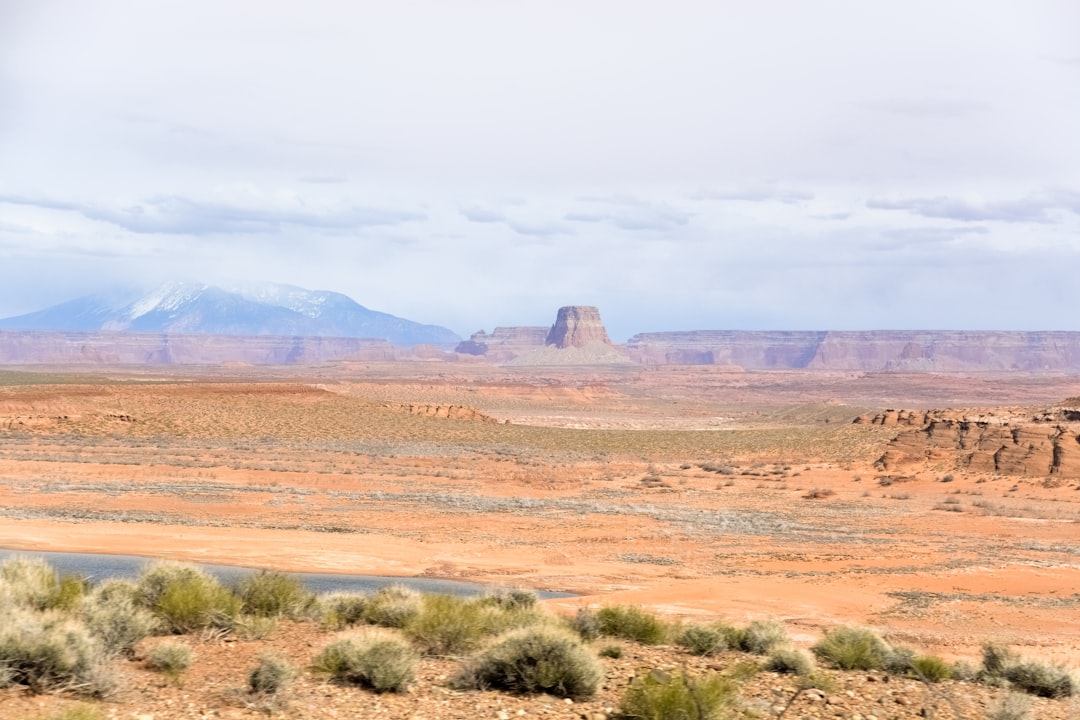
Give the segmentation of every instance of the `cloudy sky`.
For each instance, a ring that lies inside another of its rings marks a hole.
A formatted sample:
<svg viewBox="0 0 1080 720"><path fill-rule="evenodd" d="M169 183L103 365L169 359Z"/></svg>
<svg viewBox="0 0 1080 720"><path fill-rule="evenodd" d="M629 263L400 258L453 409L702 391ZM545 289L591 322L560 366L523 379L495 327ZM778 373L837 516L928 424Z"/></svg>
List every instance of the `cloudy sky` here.
<svg viewBox="0 0 1080 720"><path fill-rule="evenodd" d="M1074 0L810 2L400 0L396 2L133 0L0 0L0 316L22 313L119 283L189 279L223 284L262 280L344 292L368 307L448 327L463 335L496 325L549 325L560 304L597 304L615 340L643 331L671 329L866 329L871 328L1080 329L1080 4Z"/></svg>

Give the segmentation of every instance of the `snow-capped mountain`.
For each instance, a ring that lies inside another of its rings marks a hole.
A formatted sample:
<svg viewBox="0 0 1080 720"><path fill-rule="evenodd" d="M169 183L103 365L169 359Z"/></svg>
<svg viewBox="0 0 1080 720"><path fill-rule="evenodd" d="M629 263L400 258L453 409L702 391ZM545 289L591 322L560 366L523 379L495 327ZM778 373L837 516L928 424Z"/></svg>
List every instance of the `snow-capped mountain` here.
<svg viewBox="0 0 1080 720"><path fill-rule="evenodd" d="M452 346L461 338L445 327L422 324L365 308L343 294L326 291L312 291L288 285L268 284L223 288L197 283L168 283L151 290L118 290L83 297L32 313L0 320L0 329L17 330L92 331L102 330L159 333L193 333L235 335L275 335L329 337L354 337L384 339L398 346L425 344Z"/></svg>

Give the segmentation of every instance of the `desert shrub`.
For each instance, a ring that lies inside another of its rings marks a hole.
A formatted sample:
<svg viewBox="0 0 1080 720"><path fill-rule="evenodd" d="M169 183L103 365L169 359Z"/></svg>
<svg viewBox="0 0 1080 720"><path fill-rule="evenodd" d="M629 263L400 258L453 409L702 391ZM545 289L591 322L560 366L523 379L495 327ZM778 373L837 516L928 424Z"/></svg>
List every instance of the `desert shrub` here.
<svg viewBox="0 0 1080 720"><path fill-rule="evenodd" d="M851 626L839 626L825 633L823 637L812 649L817 656L832 663L841 669L848 670L882 669L890 647L875 633L869 629Z"/></svg>
<svg viewBox="0 0 1080 720"><path fill-rule="evenodd" d="M101 593L96 591L84 599L79 612L79 617L91 633L101 641L106 652L113 655L129 653L134 644L157 631L160 625L157 617L143 608L136 605L130 596L117 592Z"/></svg>
<svg viewBox="0 0 1080 720"><path fill-rule="evenodd" d="M277 617L271 616L241 614L232 618L224 618L217 629L229 632L244 640L260 640L269 637L277 627Z"/></svg>
<svg viewBox="0 0 1080 720"><path fill-rule="evenodd" d="M988 716L988 720L1027 720L1032 705L1032 701L1023 695L1015 693L1009 693L1000 700L998 704L991 709Z"/></svg>
<svg viewBox="0 0 1080 720"><path fill-rule="evenodd" d="M109 578L98 583L94 586L89 596L95 603L104 604L120 598L135 603L140 603L138 587L135 581L121 578Z"/></svg>
<svg viewBox="0 0 1080 720"><path fill-rule="evenodd" d="M1018 655L1005 645L987 642L982 647L982 669L980 675L983 679L988 678L1003 678L1007 669L1019 661Z"/></svg>
<svg viewBox="0 0 1080 720"><path fill-rule="evenodd" d="M370 624L393 628L404 628L420 613L421 605L421 595L415 591L399 584L392 584L381 588L369 598L363 612L363 619Z"/></svg>
<svg viewBox="0 0 1080 720"><path fill-rule="evenodd" d="M950 672L951 678L962 681L973 681L977 679L978 675L978 670L972 665L965 661L955 661L951 667Z"/></svg>
<svg viewBox="0 0 1080 720"><path fill-rule="evenodd" d="M625 692L620 702L619 709L622 716L636 720L719 720L732 705L736 696L736 686L729 679L713 674L702 677L688 675L685 671L675 675L653 670L636 679Z"/></svg>
<svg viewBox="0 0 1080 720"><path fill-rule="evenodd" d="M615 605L602 608L596 613L600 631L602 635L626 639L645 645L661 644L666 640L668 633L667 625L654 615L646 612L639 607Z"/></svg>
<svg viewBox="0 0 1080 720"><path fill-rule="evenodd" d="M260 656L257 664L250 674L248 680L248 688L251 693L262 695L275 695L283 691L291 681L295 673L293 666L285 659L276 655L267 653Z"/></svg>
<svg viewBox="0 0 1080 720"><path fill-rule="evenodd" d="M1050 698L1060 698L1069 697L1077 693L1078 688L1076 680L1063 668L1030 661L1023 661L1007 667L1004 674L1006 679L1014 686L1021 689L1030 694Z"/></svg>
<svg viewBox="0 0 1080 720"><path fill-rule="evenodd" d="M364 621L367 606L369 602L369 597L361 593L334 592L326 594L319 597L317 605L319 615L324 626L335 629L351 626Z"/></svg>
<svg viewBox="0 0 1080 720"><path fill-rule="evenodd" d="M919 679L927 682L936 683L949 679L953 677L953 666L936 656L919 655L912 659L910 663L910 669L912 674Z"/></svg>
<svg viewBox="0 0 1080 720"><path fill-rule="evenodd" d="M419 612L408 624L405 629L407 635L414 640L423 653L431 655L457 655L473 650L490 631L489 622L491 615L484 606L474 600L457 596L440 594L423 596Z"/></svg>
<svg viewBox="0 0 1080 720"><path fill-rule="evenodd" d="M318 671L327 673L340 682L352 683L368 687L378 692L404 692L413 681L416 656L409 644L399 637L386 631L370 631L364 634L340 639L330 644L315 658L314 668Z"/></svg>
<svg viewBox="0 0 1080 720"><path fill-rule="evenodd" d="M789 640L786 630L779 622L772 620L759 620L751 622L744 630L739 645L740 649L753 654L766 655L779 646L786 644Z"/></svg>
<svg viewBox="0 0 1080 720"><path fill-rule="evenodd" d="M484 593L480 599L481 603L493 605L508 611L528 610L537 605L538 597L534 591L524 588L493 588Z"/></svg>
<svg viewBox="0 0 1080 720"><path fill-rule="evenodd" d="M803 677L809 677L814 673L815 665L812 656L803 651L789 648L781 648L771 651L764 665L764 669L774 672L788 674L793 674Z"/></svg>
<svg viewBox="0 0 1080 720"><path fill-rule="evenodd" d="M146 658L146 665L150 668L161 672L171 677L176 678L185 670L189 668L193 660L193 651L189 646L183 643L172 641L167 641L159 644L149 652Z"/></svg>
<svg viewBox="0 0 1080 720"><path fill-rule="evenodd" d="M676 638L676 644L684 648L693 655L704 656L713 655L727 650L729 646L726 634L717 628L698 625L691 625L684 628Z"/></svg>
<svg viewBox="0 0 1080 720"><path fill-rule="evenodd" d="M168 631L181 634L204 628L213 628L229 629L240 613L242 602L233 592L221 585L218 580L196 567L179 563L161 562L150 566L140 577L137 584L137 595L140 602L160 617Z"/></svg>
<svg viewBox="0 0 1080 720"><path fill-rule="evenodd" d="M904 675L909 673L917 656L914 650L910 648L902 646L889 646L886 650L880 667L887 673L895 675Z"/></svg>
<svg viewBox="0 0 1080 720"><path fill-rule="evenodd" d="M594 640L599 638L601 634L600 623L596 613L590 609L582 607L577 610L573 618L566 621L569 628L580 635L583 640L589 641Z"/></svg>
<svg viewBox="0 0 1080 720"><path fill-rule="evenodd" d="M6 585L6 593L10 600L16 605L41 611L50 609L71 610L75 608L87 590L88 584L86 580L72 575L61 575L44 559L15 556L5 561L0 567L0 584Z"/></svg>
<svg viewBox="0 0 1080 720"><path fill-rule="evenodd" d="M0 685L22 685L37 693L51 691L72 691L94 696L109 695L115 687L115 681L108 667L106 654L100 642L80 623L55 612L35 613L25 610L17 610L7 616L0 630Z"/></svg>
<svg viewBox="0 0 1080 720"><path fill-rule="evenodd" d="M237 584L236 592L242 603L242 611L247 614L265 617L286 617L297 619L310 612L314 603L314 596L297 577L278 572L260 571L243 577Z"/></svg>
<svg viewBox="0 0 1080 720"><path fill-rule="evenodd" d="M562 697L585 698L594 694L604 674L600 664L583 645L577 636L567 631L551 627L534 627L514 631L503 636L461 671L454 682L459 686L478 689L496 689L519 693L545 693Z"/></svg>
<svg viewBox="0 0 1080 720"><path fill-rule="evenodd" d="M621 645L611 644L613 645L607 645L601 648L598 653L600 657L603 657L613 659L618 659L623 656L624 650Z"/></svg>

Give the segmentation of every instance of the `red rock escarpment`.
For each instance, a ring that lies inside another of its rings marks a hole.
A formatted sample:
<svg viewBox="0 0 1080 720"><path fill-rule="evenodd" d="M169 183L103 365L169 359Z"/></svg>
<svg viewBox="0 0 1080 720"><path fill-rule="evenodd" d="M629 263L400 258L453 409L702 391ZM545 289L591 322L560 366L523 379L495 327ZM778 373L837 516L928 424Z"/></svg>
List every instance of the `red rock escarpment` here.
<svg viewBox="0 0 1080 720"><path fill-rule="evenodd" d="M1001 411L968 412L961 410L939 410L923 411L889 410L874 416L862 416L854 422L903 428L876 463L882 470L893 470L920 462L933 463L976 472L994 472L1009 475L1042 477L1055 475L1065 478L1080 478L1080 409L1058 407L1036 413Z"/></svg>
<svg viewBox="0 0 1080 720"><path fill-rule="evenodd" d="M669 364L673 363L735 365L751 370L784 369L807 369L863 371L938 372L975 371L1080 372L1080 332L1050 331L1028 332L966 331L681 331L637 334L628 341L626 348L631 359L643 364Z"/></svg>

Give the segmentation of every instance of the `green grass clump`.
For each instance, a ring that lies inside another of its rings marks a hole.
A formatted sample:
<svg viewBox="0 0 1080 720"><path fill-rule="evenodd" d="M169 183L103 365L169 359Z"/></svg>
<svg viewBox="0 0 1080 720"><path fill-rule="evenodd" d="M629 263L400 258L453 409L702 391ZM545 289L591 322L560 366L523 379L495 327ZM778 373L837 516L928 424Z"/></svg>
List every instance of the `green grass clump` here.
<svg viewBox="0 0 1080 720"><path fill-rule="evenodd" d="M310 613L314 604L314 596L299 579L283 573L270 571L260 571L242 578L236 587L236 593L242 601L242 613L266 617L286 617L298 620Z"/></svg>
<svg viewBox="0 0 1080 720"><path fill-rule="evenodd" d="M541 693L578 699L592 697L604 676L603 669L598 661L582 644L581 640L569 631L547 626L541 626L513 631L504 636L466 666L456 679L456 685L477 689L494 689L527 694Z"/></svg>
<svg viewBox="0 0 1080 720"><path fill-rule="evenodd" d="M840 626L826 632L824 636L812 649L817 656L844 670L861 670L882 669L890 650L888 644L870 629L851 626Z"/></svg>
<svg viewBox="0 0 1080 720"><path fill-rule="evenodd" d="M676 644L684 648L693 655L702 656L714 655L729 650L728 636L721 628L698 625L689 625L681 630L676 637Z"/></svg>
<svg viewBox="0 0 1080 720"><path fill-rule="evenodd" d="M145 663L148 667L161 672L170 678L177 679L183 671L189 668L193 660L194 655L192 650L187 644L171 641L161 642L148 653Z"/></svg>
<svg viewBox="0 0 1080 720"><path fill-rule="evenodd" d="M610 645L606 645L599 650L598 655L601 657L613 659L620 659L623 655L624 649L621 645L614 644Z"/></svg>
<svg viewBox="0 0 1080 720"><path fill-rule="evenodd" d="M377 692L404 692L412 682L415 674L416 654L410 645L398 636L386 631L370 631L364 634L340 639L327 646L314 660L314 669L329 674L338 681L365 686Z"/></svg>
<svg viewBox="0 0 1080 720"><path fill-rule="evenodd" d="M936 683L953 678L953 666L937 656L920 655L911 660L910 667L911 674L923 681Z"/></svg>
<svg viewBox="0 0 1080 720"><path fill-rule="evenodd" d="M183 634L206 628L231 629L240 614L243 603L240 598L213 577L197 567L178 563L163 562L153 564L143 572L137 583L137 596L141 604L159 616L169 632Z"/></svg>
<svg viewBox="0 0 1080 720"><path fill-rule="evenodd" d="M668 625L652 614L646 612L639 607L615 605L601 608L596 614L601 635L629 640L645 645L655 645L664 643L668 636Z"/></svg>
<svg viewBox="0 0 1080 720"><path fill-rule="evenodd" d="M622 717L637 720L718 720L726 715L736 699L736 685L730 679L714 674L703 676L692 676L684 672L673 675L660 671L654 670L634 680L621 699L619 709Z"/></svg>
<svg viewBox="0 0 1080 720"><path fill-rule="evenodd" d="M493 615L487 608L473 599L450 595L424 595L422 599L419 613L406 625L405 632L426 655L459 655L473 650L490 631L489 621Z"/></svg>
<svg viewBox="0 0 1080 720"><path fill-rule="evenodd" d="M115 680L107 663L108 657L99 640L91 635L84 625L56 611L36 613L23 609L8 613L0 627L0 686L19 685L27 687L31 692L67 691L100 697L110 694L115 688Z"/></svg>
<svg viewBox="0 0 1080 720"><path fill-rule="evenodd" d="M796 675L800 677L811 677L815 670L815 664L812 656L801 650L786 648L777 648L770 653L764 665L764 669L773 672Z"/></svg>
<svg viewBox="0 0 1080 720"><path fill-rule="evenodd" d="M281 694L288 686L295 674L294 668L288 661L281 657L273 654L263 654L259 658L256 666L249 675L248 682L248 688L251 693L264 696Z"/></svg>

